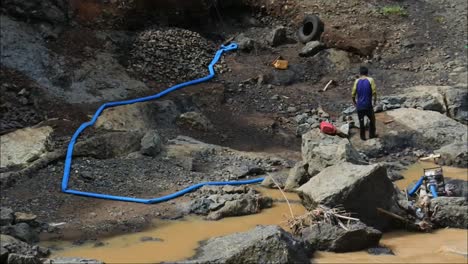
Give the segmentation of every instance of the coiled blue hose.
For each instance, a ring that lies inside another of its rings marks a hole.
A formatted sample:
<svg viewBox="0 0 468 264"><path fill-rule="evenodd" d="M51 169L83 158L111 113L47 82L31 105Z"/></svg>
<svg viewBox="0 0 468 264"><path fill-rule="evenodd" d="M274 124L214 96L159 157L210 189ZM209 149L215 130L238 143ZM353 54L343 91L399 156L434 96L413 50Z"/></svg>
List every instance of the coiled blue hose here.
<svg viewBox="0 0 468 264"><path fill-rule="evenodd" d="M82 196L104 199L120 201L141 203L150 204L158 203L167 201L183 195L199 188L205 185L239 185L257 183L263 181L263 178L258 178L249 180L237 181L215 182L205 182L196 184L171 194L157 198L147 199L129 197L95 193L68 189L68 185L72 161L74 146L79 135L87 128L94 125L98 118L105 109L118 106L126 105L154 100L162 97L172 92L185 87L208 81L215 76L214 66L219 60L223 53L229 51L237 49L237 44L232 42L229 46L222 45L215 55L208 67L209 73L207 76L179 84L171 87L157 94L145 97L122 101L112 102L106 103L100 106L93 116L91 120L82 124L74 133L69 143L66 155L63 175L61 187L62 192Z"/></svg>

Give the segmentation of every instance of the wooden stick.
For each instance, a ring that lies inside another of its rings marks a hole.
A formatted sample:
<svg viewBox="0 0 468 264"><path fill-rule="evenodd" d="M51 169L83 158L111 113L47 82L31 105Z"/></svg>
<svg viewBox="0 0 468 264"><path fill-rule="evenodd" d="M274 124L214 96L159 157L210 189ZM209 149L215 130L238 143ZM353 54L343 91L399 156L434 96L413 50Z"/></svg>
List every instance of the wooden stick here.
<svg viewBox="0 0 468 264"><path fill-rule="evenodd" d="M294 218L294 216L291 205L290 205L289 201L279 185L274 178L274 177L269 174L268 174L276 186L280 191L285 199L288 205L290 212L292 218Z"/></svg>
<svg viewBox="0 0 468 264"><path fill-rule="evenodd" d="M398 215L388 211L381 208L376 208L377 210L378 211L385 214L397 219L398 219L405 222L409 222L408 220Z"/></svg>
<svg viewBox="0 0 468 264"><path fill-rule="evenodd" d="M356 218L344 216L336 213L335 214L336 217L345 219L350 220L359 221L361 220Z"/></svg>
<svg viewBox="0 0 468 264"><path fill-rule="evenodd" d="M424 161L436 158L440 158L442 156L439 154L431 154L430 156L421 158L418 160L423 161Z"/></svg>
<svg viewBox="0 0 468 264"><path fill-rule="evenodd" d="M333 80L330 80L326 85L322 91L325 92L329 86L330 85L333 83Z"/></svg>
<svg viewBox="0 0 468 264"><path fill-rule="evenodd" d="M392 120L388 120L384 121L384 124L388 124L394 122L393 118Z"/></svg>

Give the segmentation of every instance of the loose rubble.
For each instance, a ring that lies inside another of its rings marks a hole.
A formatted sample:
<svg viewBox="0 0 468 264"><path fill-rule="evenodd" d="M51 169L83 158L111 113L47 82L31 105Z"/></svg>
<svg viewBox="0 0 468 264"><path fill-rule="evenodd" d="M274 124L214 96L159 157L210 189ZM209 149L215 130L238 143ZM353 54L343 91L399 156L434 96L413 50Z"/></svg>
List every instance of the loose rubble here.
<svg viewBox="0 0 468 264"><path fill-rule="evenodd" d="M196 196L197 197L190 202L190 212L195 214L206 215L208 220L218 220L225 217L245 215L259 213L262 209L272 207L272 199L269 197L264 197L255 190L245 186L238 186L240 187L230 186L219 187L211 186L204 186L197 192Z"/></svg>
<svg viewBox="0 0 468 264"><path fill-rule="evenodd" d="M206 76L209 73L207 68L213 57L214 52L216 49L213 45L197 33L192 31L178 28L168 28L164 29L149 29L139 34L134 43L132 51L132 57L130 61L129 70L139 74L148 80L152 80L156 81L167 80L174 82L186 81L195 79Z"/></svg>

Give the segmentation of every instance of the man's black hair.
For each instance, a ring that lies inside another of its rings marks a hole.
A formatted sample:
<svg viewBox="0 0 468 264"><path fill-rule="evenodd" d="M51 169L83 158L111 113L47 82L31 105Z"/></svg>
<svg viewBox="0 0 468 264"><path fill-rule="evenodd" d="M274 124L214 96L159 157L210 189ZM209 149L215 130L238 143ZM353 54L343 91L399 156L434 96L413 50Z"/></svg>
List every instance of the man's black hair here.
<svg viewBox="0 0 468 264"><path fill-rule="evenodd" d="M368 74L368 68L364 66L361 66L359 69L360 75L362 75L367 76Z"/></svg>

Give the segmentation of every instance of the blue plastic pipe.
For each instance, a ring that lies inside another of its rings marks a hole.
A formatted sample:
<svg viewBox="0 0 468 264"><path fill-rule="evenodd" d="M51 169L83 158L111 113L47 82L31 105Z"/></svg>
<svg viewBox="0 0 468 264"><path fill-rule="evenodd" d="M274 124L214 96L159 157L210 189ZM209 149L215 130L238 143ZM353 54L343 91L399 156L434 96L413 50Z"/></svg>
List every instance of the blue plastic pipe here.
<svg viewBox="0 0 468 264"><path fill-rule="evenodd" d="M435 184L430 184L430 190L433 196L433 198L437 198L438 196L437 189Z"/></svg>
<svg viewBox="0 0 468 264"><path fill-rule="evenodd" d="M419 188L423 183L425 176L422 176L415 185L408 193L409 196L413 196Z"/></svg>
<svg viewBox="0 0 468 264"><path fill-rule="evenodd" d="M229 51L237 49L237 43L232 43L226 46L222 45L215 55L208 67L209 73L207 76L175 85L157 94L149 96L129 100L112 102L106 103L100 106L93 116L91 120L80 125L73 135L69 143L65 160L64 171L61 187L62 192L82 196L104 199L128 202L132 202L150 204L164 202L178 197L195 190L205 185L239 185L257 183L263 181L263 178L239 181L213 182L207 182L195 184L177 192L164 196L150 199L146 199L112 195L95 193L68 189L68 185L73 155L74 146L81 133L87 128L94 125L103 111L107 108L143 102L154 100L162 97L172 92L185 87L205 82L211 79L215 76L214 66L219 60L223 53Z"/></svg>

